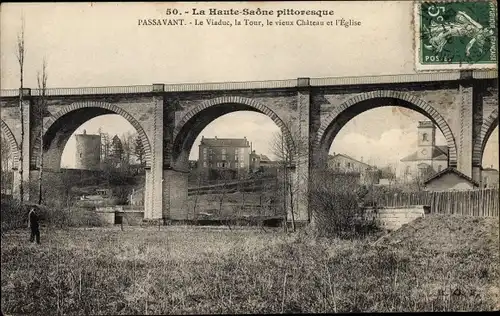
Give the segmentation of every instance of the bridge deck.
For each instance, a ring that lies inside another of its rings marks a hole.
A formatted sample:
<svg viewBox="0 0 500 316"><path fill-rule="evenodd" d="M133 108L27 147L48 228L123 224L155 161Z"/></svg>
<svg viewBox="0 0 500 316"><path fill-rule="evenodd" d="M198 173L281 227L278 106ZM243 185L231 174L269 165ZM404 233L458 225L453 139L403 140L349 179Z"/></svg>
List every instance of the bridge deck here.
<svg viewBox="0 0 500 316"><path fill-rule="evenodd" d="M168 92L186 92L232 90L274 89L293 88L298 87L300 81L296 79L291 79L287 80L252 81L242 82L199 83L171 84L139 85L131 86L88 87L74 88L48 88L45 95L52 96L77 95L127 94L150 93L155 91ZM459 80L462 76L460 71L452 72L437 72L394 75L372 76L346 77L309 78L309 85L313 87L331 86L354 85L379 84L422 82L447 81ZM471 72L474 79L491 79L498 78L498 74L497 70L482 71L476 70ZM2 89L0 92L0 97L13 97L18 96L19 89ZM36 96L40 95L39 89L31 89L31 95Z"/></svg>

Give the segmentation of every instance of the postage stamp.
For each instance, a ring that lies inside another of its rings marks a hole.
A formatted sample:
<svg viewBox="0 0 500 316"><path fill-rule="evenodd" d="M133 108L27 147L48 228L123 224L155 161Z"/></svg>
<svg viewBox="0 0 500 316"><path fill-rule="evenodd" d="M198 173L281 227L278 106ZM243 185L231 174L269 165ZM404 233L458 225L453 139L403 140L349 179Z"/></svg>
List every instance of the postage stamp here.
<svg viewBox="0 0 500 316"><path fill-rule="evenodd" d="M414 9L415 41L415 67L417 71L436 70L479 69L497 68L497 5L495 0L457 1L438 1L416 1Z"/></svg>

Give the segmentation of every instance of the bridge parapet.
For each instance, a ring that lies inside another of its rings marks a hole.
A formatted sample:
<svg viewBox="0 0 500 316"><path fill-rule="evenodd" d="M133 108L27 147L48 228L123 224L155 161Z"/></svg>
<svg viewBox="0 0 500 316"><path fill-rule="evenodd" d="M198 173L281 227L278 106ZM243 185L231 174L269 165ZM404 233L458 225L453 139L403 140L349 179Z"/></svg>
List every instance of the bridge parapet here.
<svg viewBox="0 0 500 316"><path fill-rule="evenodd" d="M46 92L46 96L89 95L124 94L152 93L157 92L181 92L214 91L249 90L270 89L279 89L298 88L302 86L303 80L291 79L287 80L250 81L242 82L189 83L175 84L164 84L121 86L97 87L65 88L49 88ZM463 75L464 71L456 71L452 72L436 72L409 74L374 76L340 77L312 78L308 79L311 87L331 86L356 85L379 84L390 84L420 82L451 81L463 79ZM495 70L483 71L466 71L474 79L493 79L498 78L498 72ZM0 92L0 97L15 97L19 95L19 89L2 89ZM31 96L37 96L41 95L40 89L31 89Z"/></svg>

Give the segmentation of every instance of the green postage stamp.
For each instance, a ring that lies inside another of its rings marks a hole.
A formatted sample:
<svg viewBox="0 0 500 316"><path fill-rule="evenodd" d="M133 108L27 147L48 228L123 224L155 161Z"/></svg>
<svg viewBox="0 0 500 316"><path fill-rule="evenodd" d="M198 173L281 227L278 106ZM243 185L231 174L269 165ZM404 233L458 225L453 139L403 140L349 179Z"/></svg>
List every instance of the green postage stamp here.
<svg viewBox="0 0 500 316"><path fill-rule="evenodd" d="M478 69L497 69L497 39L498 35L497 22L497 5L496 0L484 1L479 0L473 1L445 1L437 0L435 1L416 1L414 9L416 69L420 71L435 70Z"/></svg>

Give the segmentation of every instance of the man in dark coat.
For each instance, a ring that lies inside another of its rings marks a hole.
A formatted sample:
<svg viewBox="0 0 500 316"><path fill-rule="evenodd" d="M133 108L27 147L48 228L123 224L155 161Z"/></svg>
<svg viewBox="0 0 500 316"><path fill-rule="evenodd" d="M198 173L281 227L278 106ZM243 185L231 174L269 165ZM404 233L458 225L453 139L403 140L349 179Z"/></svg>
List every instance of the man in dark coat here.
<svg viewBox="0 0 500 316"><path fill-rule="evenodd" d="M29 213L28 218L28 227L31 229L30 242L36 241L37 244L40 244L40 240L39 221L39 216L36 211L34 207L32 207Z"/></svg>

